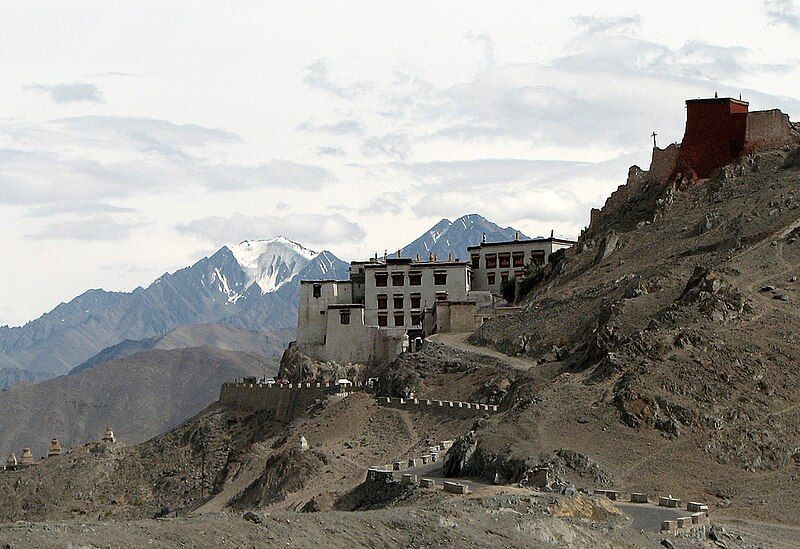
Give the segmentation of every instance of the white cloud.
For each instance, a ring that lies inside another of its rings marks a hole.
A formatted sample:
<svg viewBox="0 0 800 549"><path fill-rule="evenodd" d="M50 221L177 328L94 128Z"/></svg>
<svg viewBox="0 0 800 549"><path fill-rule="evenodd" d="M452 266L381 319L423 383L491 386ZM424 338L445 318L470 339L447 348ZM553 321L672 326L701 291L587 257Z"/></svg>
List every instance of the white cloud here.
<svg viewBox="0 0 800 549"><path fill-rule="evenodd" d="M224 242L235 243L248 239L268 238L280 235L313 247L333 246L344 241L361 241L365 237L364 229L357 223L349 220L340 214L320 214L302 213L283 216L249 216L234 214L228 217L213 216L195 220L177 227L179 232L197 236L214 243Z"/></svg>
<svg viewBox="0 0 800 549"><path fill-rule="evenodd" d="M89 102L99 103L103 102L103 97L101 92L96 85L89 83L71 83L47 85L45 84L34 83L23 87L27 90L42 92L46 93L54 103L60 103Z"/></svg>
<svg viewBox="0 0 800 549"><path fill-rule="evenodd" d="M28 235L31 240L66 240L89 241L118 241L128 239L134 230L142 225L141 223L115 221L110 215L101 214L86 218L65 220L47 224L41 231Z"/></svg>
<svg viewBox="0 0 800 549"><path fill-rule="evenodd" d="M765 0L764 5L768 20L773 24L778 24L785 25L790 28L800 31L800 9L790 0Z"/></svg>

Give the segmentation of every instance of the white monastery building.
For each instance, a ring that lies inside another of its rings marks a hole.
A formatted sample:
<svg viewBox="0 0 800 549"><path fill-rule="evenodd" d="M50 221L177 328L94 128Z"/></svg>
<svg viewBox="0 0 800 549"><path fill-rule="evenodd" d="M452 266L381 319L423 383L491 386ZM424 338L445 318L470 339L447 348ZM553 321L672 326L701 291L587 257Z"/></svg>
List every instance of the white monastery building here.
<svg viewBox="0 0 800 549"><path fill-rule="evenodd" d="M499 295L502 281L514 277L521 277L527 263L545 265L554 251L571 246L573 242L556 238L552 237L485 243L468 248L472 261L460 261L451 257L441 261L431 254L426 262L419 259L383 257L351 262L349 281L326 280L301 281L298 317L297 345L303 353L318 360L342 363L368 363L391 359L435 332L472 332L487 318L509 309Z"/></svg>

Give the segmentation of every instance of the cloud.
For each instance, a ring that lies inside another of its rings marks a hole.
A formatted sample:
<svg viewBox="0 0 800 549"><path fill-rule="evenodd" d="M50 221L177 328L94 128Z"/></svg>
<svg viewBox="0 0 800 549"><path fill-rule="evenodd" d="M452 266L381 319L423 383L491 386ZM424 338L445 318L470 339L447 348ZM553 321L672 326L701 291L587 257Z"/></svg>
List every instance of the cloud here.
<svg viewBox="0 0 800 549"><path fill-rule="evenodd" d="M61 221L48 224L45 228L36 233L27 236L32 240L74 240L87 242L92 241L120 241L129 238L133 230L140 226L140 223L122 222L115 221L111 216L102 214L86 218Z"/></svg>
<svg viewBox="0 0 800 549"><path fill-rule="evenodd" d="M640 16L613 18L580 17L574 19L578 32L566 44L561 53L546 63L488 64L473 77L463 82L443 87L412 73L396 73L391 91L384 94L379 114L406 128L411 128L409 145L453 141L499 144L515 141L528 144L532 148L556 147L573 151L584 149L605 149L609 155L646 147L647 136L653 131L680 138L683 123L680 108L686 98L713 95L714 91L736 97L741 93L755 108L759 105L800 111L800 102L793 98L771 96L748 88L742 84L764 74L781 75L794 70L790 65L752 62L748 48L719 46L701 41L689 41L677 48L639 37ZM376 156L383 151L378 143L370 142L366 153Z"/></svg>
<svg viewBox="0 0 800 549"><path fill-rule="evenodd" d="M367 138L362 144L362 153L366 156L371 158L380 157L387 157L403 161L407 158L411 150L410 138L407 134L397 132L393 132L380 136L375 136Z"/></svg>
<svg viewBox="0 0 800 549"><path fill-rule="evenodd" d="M326 156L343 157L347 155L344 150L338 147L332 146L321 146L316 149L316 156Z"/></svg>
<svg viewBox="0 0 800 549"><path fill-rule="evenodd" d="M402 193L398 192L388 192L374 198L368 205L358 210L358 213L362 215L393 215L397 216L402 215L404 210L401 206L408 198Z"/></svg>
<svg viewBox="0 0 800 549"><path fill-rule="evenodd" d="M317 190L337 180L335 175L322 167L277 159L254 164L227 163L216 151L217 147L234 145L241 142L240 136L225 130L192 124L178 125L165 120L97 116L58 119L47 123L27 123L11 120L0 120L0 133L17 146L0 148L0 203L42 206L57 204L70 209L74 203L101 203L111 199L128 198L137 194L184 190L199 186L210 191L222 191L235 189L292 187L296 189Z"/></svg>
<svg viewBox="0 0 800 549"><path fill-rule="evenodd" d="M65 214L91 215L104 214L134 213L138 210L132 208L113 205L105 203L87 201L85 202L66 202L49 204L32 207L26 214L27 217L36 218L47 217Z"/></svg>
<svg viewBox="0 0 800 549"><path fill-rule="evenodd" d="M773 25L784 25L796 31L800 31L800 9L790 0L765 0L764 6L768 20Z"/></svg>
<svg viewBox="0 0 800 549"><path fill-rule="evenodd" d="M57 103L90 102L100 103L104 101L101 91L94 84L88 83L70 83L50 85L35 83L23 87L24 89L42 92L48 94L51 100Z"/></svg>
<svg viewBox="0 0 800 549"><path fill-rule="evenodd" d="M326 124L316 125L310 121L305 121L297 126L298 130L306 132L316 132L334 135L361 135L365 132L361 123L355 120L343 120L333 124Z"/></svg>
<svg viewBox="0 0 800 549"><path fill-rule="evenodd" d="M320 59L314 63L305 67L305 75L303 78L303 82L310 87L321 90L343 99L353 99L363 92L369 90L370 86L362 81L351 85L343 86L335 83L330 79L328 66L324 60Z"/></svg>
<svg viewBox="0 0 800 549"><path fill-rule="evenodd" d="M247 216L239 214L234 214L228 217L213 216L195 220L176 227L179 232L200 237L211 242L218 243L222 242L233 243L247 239L266 238L280 235L310 246L324 246L330 244L339 244L343 241L357 242L363 240L365 233L363 228L357 223L349 220L340 214L292 214L284 216Z"/></svg>
<svg viewBox="0 0 800 549"><path fill-rule="evenodd" d="M483 53L484 57L482 67L485 69L495 66L494 43L490 36L484 33L476 33L472 31L465 35L465 38L479 44L483 47Z"/></svg>

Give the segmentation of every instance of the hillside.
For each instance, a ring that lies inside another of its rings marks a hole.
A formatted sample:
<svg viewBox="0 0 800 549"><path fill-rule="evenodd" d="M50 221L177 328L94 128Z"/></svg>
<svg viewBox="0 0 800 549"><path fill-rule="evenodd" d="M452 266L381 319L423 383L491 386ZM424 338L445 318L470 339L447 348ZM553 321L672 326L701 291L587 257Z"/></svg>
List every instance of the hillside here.
<svg viewBox="0 0 800 549"><path fill-rule="evenodd" d="M179 424L217 399L221 383L245 376L272 376L277 370L277 359L203 347L171 350L145 350L128 357L99 365L78 374L60 377L44 382L20 385L0 394L0 407L4 412L0 418L0 447L6 456L11 450L19 455L23 446L30 446L37 457L46 453L51 438L57 437L63 445L79 444L95 439L109 426L113 427L120 440L133 444L149 439Z"/></svg>
<svg viewBox="0 0 800 549"><path fill-rule="evenodd" d="M544 450L562 447L595 456L610 472L614 487L650 490L676 484L736 515L795 522L800 514L796 476L800 458L800 372L798 368L800 319L800 173L794 155L774 150L741 159L709 180L663 183L656 174L632 168L627 189L622 187L563 260L553 265L523 303L523 312L486 323L471 340L530 360L533 365L515 389L508 425L493 425L478 435L486 461L473 469L481 473L491 457L502 453L504 463L517 458L526 462ZM536 426L519 432L519 425Z"/></svg>
<svg viewBox="0 0 800 549"><path fill-rule="evenodd" d="M144 350L151 349L167 350L194 347L207 347L229 351L234 351L271 358L279 359L294 334L290 329L280 332L257 332L235 328L219 324L198 324L192 325L180 326L164 334L141 340L126 340L116 345L107 348L85 362L72 369L68 375L73 375L103 363L127 357Z"/></svg>

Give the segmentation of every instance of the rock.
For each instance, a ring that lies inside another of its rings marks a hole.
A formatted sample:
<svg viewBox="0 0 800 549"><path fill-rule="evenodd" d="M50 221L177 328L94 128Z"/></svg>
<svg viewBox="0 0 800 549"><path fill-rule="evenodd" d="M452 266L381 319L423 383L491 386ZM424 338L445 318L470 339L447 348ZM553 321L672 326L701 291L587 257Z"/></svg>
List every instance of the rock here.
<svg viewBox="0 0 800 549"><path fill-rule="evenodd" d="M675 549L675 546L670 540L666 539L662 539L660 543L662 546L667 548L668 549Z"/></svg>
<svg viewBox="0 0 800 549"><path fill-rule="evenodd" d="M445 454L443 465L444 477L459 477L466 470L468 462L477 448L477 437L475 431L471 430L464 435L456 439L450 449Z"/></svg>
<svg viewBox="0 0 800 549"><path fill-rule="evenodd" d="M250 511L249 511L245 513L244 512L243 519L250 522L251 522L255 524L260 524L264 523L262 517L255 513Z"/></svg>
<svg viewBox="0 0 800 549"><path fill-rule="evenodd" d="M581 424L585 424L590 422L590 419L586 416L582 416L576 421Z"/></svg>

